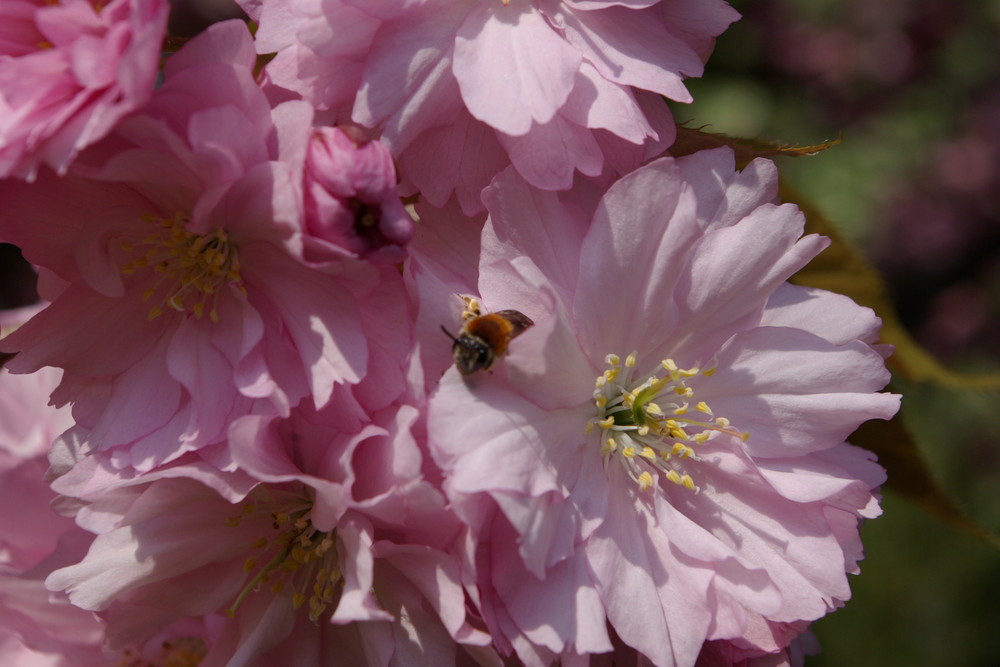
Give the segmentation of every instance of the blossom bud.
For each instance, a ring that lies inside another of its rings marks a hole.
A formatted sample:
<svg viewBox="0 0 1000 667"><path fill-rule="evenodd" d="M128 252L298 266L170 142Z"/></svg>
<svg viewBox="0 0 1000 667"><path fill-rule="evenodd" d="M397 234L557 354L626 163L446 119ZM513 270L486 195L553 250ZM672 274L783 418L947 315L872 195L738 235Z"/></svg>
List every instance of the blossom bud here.
<svg viewBox="0 0 1000 667"><path fill-rule="evenodd" d="M366 258L377 252L381 255L397 256L402 246L409 242L413 234L413 222L396 193L396 177L392 159L387 149L377 141L358 143L340 128L323 127L315 129L306 157L304 181L306 226L311 235L352 255Z"/></svg>

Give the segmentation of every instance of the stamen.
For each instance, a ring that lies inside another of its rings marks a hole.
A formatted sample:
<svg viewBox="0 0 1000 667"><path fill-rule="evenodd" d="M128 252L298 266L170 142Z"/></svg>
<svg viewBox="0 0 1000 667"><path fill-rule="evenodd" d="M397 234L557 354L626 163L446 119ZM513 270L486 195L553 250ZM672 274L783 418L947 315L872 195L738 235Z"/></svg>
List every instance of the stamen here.
<svg viewBox="0 0 1000 667"><path fill-rule="evenodd" d="M687 383L690 378L711 375L716 369L715 362L703 370L697 366L682 370L673 359L663 359L656 371L644 375L636 373L637 353L627 355L623 365L617 353L605 356L607 368L595 381L594 402L597 415L586 424L590 433L595 425L601 427L603 434L599 451L606 464L616 459L642 492L655 487L660 478L695 492L699 490L687 466L701 461L695 450L718 433L746 440L750 434L732 428L728 419L716 416L705 401L695 401L695 388Z"/></svg>
<svg viewBox="0 0 1000 667"><path fill-rule="evenodd" d="M235 247L224 230L218 228L208 234L198 235L186 229L188 219L179 213L172 218L163 218L152 215L141 216L142 221L156 227L155 232L135 242L121 241L119 245L123 251L135 257L119 266L122 275L131 275L151 267L158 278L155 284L144 291L142 300L149 300L159 293L161 299L149 309L148 318L152 320L164 314L166 308L179 312L189 312L199 319L207 315L214 323L219 321L217 306L218 296L225 284L246 295L240 271L240 264Z"/></svg>
<svg viewBox="0 0 1000 667"><path fill-rule="evenodd" d="M330 606L337 603L343 579L337 566L338 558L334 535L316 529L311 522L311 506L307 503L287 510L275 510L270 513L271 527L278 535L260 537L249 545L254 549L262 549L266 560L261 564L262 560L253 555L247 557L243 564L244 571L251 575L227 613L231 617L250 593L261 590L264 585L273 593L281 593L287 583L293 588L292 605L294 609L302 608L308 601L308 616L314 622L318 622ZM227 525L238 523L242 516L227 518ZM244 513L258 511L249 503L244 509Z"/></svg>

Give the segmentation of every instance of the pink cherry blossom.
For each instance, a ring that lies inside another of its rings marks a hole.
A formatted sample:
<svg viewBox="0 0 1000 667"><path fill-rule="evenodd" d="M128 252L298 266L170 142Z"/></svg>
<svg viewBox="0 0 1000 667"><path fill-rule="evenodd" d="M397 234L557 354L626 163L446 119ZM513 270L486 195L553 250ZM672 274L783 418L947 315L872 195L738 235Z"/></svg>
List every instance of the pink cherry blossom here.
<svg viewBox="0 0 1000 667"><path fill-rule="evenodd" d="M113 0L107 3L88 0L66 0L56 3L39 0L3 0L0 4L0 177L14 176L33 179L42 163L63 173L79 151L107 135L122 118L142 107L150 97L156 77L169 6L165 0Z"/></svg>
<svg viewBox="0 0 1000 667"><path fill-rule="evenodd" d="M448 0L268 0L241 3L260 23L256 46L261 53L278 52L267 68L274 83L297 92L318 106L336 111L341 120L376 129L397 158L404 181L439 207L455 192L467 214L482 210L479 194L495 174L511 163L534 186L549 190L569 188L576 172L592 177L621 174L662 151L674 140L671 115L658 95L685 102L691 99L682 81L685 76L699 76L715 39L738 15L721 0L586 2L575 0L519 0L483 2Z"/></svg>
<svg viewBox="0 0 1000 667"><path fill-rule="evenodd" d="M477 293L486 311L516 308L534 320L492 372L462 378L453 367L446 371L428 406L428 440L453 506L470 528L469 561L475 563L484 616L500 648L532 663L609 651L618 640L658 665L694 665L705 641L726 640L748 655L779 654L802 629L850 597L846 574L857 572L862 553L856 524L880 513L874 490L885 478L873 455L844 441L866 419L891 417L898 409L899 397L878 392L888 381L882 351L874 347L880 323L873 313L838 295L789 285L785 281L826 246L825 238L803 235L804 216L792 205L776 205L777 175L772 163L757 159L738 173L728 148L650 163L615 183L595 206L582 206L584 196L537 191L508 169L483 193L490 215L481 237ZM418 241L411 271L418 283L439 260ZM441 335L428 329L418 333L423 348Z"/></svg>
<svg viewBox="0 0 1000 667"><path fill-rule="evenodd" d="M342 408L335 404L318 413L307 405L294 411L288 419L248 415L234 422L230 443L240 467L263 481L235 504L194 479L161 479L108 493L79 510L78 523L98 534L85 558L50 575L46 583L55 590L65 590L75 605L100 612L113 636L125 641L142 641L160 624L192 613L227 616L202 665L319 664L335 654L349 664L449 664L467 643L470 651L488 651L489 636L468 624L458 561L446 552L460 525L445 508L443 496L422 477L424 461L412 432L419 413L411 406L392 407L373 416L374 420L352 433L342 431Z"/></svg>
<svg viewBox="0 0 1000 667"><path fill-rule="evenodd" d="M196 452L208 466L231 471L234 464L224 444L231 421L245 414L284 414L304 399L321 406L332 400L338 386L369 378L397 391L368 392L370 400L387 405L399 392L410 345L405 304L398 270L341 256L335 261L312 262L305 257L301 169L310 135L313 109L302 100L271 107L252 76L255 57L246 25L237 21L215 24L168 60L164 81L144 112L123 122L115 134L87 151L65 178L42 172L36 182L0 181L0 238L15 243L41 270L40 289L52 304L0 344L4 350L19 352L7 368L22 373L47 365L65 370L53 400L59 404L72 401L76 425L64 438L71 455L98 455L104 469L134 476Z"/></svg>

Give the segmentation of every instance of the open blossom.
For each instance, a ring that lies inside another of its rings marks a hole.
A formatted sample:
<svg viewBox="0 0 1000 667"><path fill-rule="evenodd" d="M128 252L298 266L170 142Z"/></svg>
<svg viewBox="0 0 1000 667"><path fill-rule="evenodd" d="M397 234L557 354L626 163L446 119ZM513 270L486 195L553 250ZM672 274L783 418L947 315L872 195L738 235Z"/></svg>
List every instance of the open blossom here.
<svg viewBox="0 0 1000 667"><path fill-rule="evenodd" d="M141 641L161 622L192 614L217 614L227 616L202 665L326 664L335 655L346 664L454 664L459 641L486 650L488 635L469 626L457 560L444 550L458 531L458 522L445 508L444 497L421 477L422 456L411 431L419 413L411 406L386 409L354 433L341 431L343 407L334 404L320 413L307 406L294 411L288 419L247 415L233 424L230 444L240 465L262 482L234 504L192 478L161 479L124 488L81 509L77 521L98 535L85 559L53 573L46 582L52 589L65 590L76 605L100 612L113 636L130 641Z"/></svg>
<svg viewBox="0 0 1000 667"><path fill-rule="evenodd" d="M476 292L486 310L519 309L536 323L512 343L508 354L492 373L463 377L449 368L429 402L428 445L445 474L445 491L470 528L484 615L500 647L532 662L612 651L612 635L658 665L694 665L705 641L724 640L744 657L781 653L796 634L851 596L845 572L855 572L862 554L856 524L880 512L873 490L885 477L871 454L844 441L866 419L891 417L898 409L899 397L878 392L889 379L876 341L879 323L873 313L837 295L784 282L826 246L825 238L803 235L804 216L792 205L774 205L778 182L773 164L759 159L736 173L732 151L722 149L653 162L620 180L589 210L568 194L538 192L508 170L483 194L491 217L484 228ZM432 267L434 258L417 255L413 261Z"/></svg>
<svg viewBox="0 0 1000 667"><path fill-rule="evenodd" d="M0 177L15 176L32 179L42 163L62 173L79 151L107 135L121 118L143 106L153 91L169 7L167 0L113 0L107 3L90 0L1 0L0 5Z"/></svg>
<svg viewBox="0 0 1000 667"><path fill-rule="evenodd" d="M312 108L298 100L271 108L252 76L255 57L249 32L240 21L215 24L168 60L165 79L144 113L127 119L112 136L90 150L64 178L42 173L36 182L0 181L0 238L17 244L42 271L40 289L51 305L0 343L3 350L19 352L7 368L24 373L49 364L65 371L54 401L72 401L76 426L66 437L80 453L98 455L112 470L145 472L195 451L220 470L233 468L224 444L230 422L244 414L285 414L303 399L321 406L331 400L337 386L371 376L393 386L410 347L399 271L348 258L314 264L303 257L301 165L310 133ZM401 349L397 358L382 353Z"/></svg>
<svg viewBox="0 0 1000 667"><path fill-rule="evenodd" d="M261 53L278 52L267 71L276 84L295 91L314 104L338 112L341 122L353 122L376 130L398 159L404 179L438 207L455 193L468 214L482 209L479 194L495 174L511 163L528 182L542 189L568 189L576 171L588 176L620 175L660 152L673 140L673 120L659 95L682 102L691 100L682 78L699 75L716 37L739 15L721 0L591 2L519 0L390 0L384 3L367 0L249 0L241 3L260 24L256 45Z"/></svg>

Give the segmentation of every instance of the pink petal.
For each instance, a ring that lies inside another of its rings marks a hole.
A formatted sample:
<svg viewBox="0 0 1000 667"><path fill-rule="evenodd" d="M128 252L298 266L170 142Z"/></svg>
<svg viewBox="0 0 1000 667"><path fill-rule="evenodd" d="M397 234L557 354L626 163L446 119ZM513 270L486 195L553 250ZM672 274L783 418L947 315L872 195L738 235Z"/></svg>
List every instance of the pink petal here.
<svg viewBox="0 0 1000 667"><path fill-rule="evenodd" d="M501 6L494 3L477 3L456 34L453 70L467 108L473 116L507 135L523 136L535 125L544 125L550 122L569 95L581 62L581 55L560 37L535 9L517 10L517 6Z"/></svg>
<svg viewBox="0 0 1000 667"><path fill-rule="evenodd" d="M858 306L848 297L823 290L788 283L780 286L771 296L761 321L762 326L793 327L808 331L838 345L858 340L872 344L877 342L882 320L871 309Z"/></svg>
<svg viewBox="0 0 1000 667"><path fill-rule="evenodd" d="M601 11L568 13L564 14L566 38L607 79L616 83L651 91L680 102L691 102L691 97L682 83L682 76L700 76L703 69L702 61L686 42L670 33L661 16L656 10L636 11L618 7L612 7Z"/></svg>
<svg viewBox="0 0 1000 667"><path fill-rule="evenodd" d="M603 157L592 131L569 121L561 115L557 115L544 125L535 124L524 136L514 136L498 133L498 139L507 152L513 165L525 180L534 186L546 190L566 190L572 186L575 170L589 176L599 176L603 167Z"/></svg>

